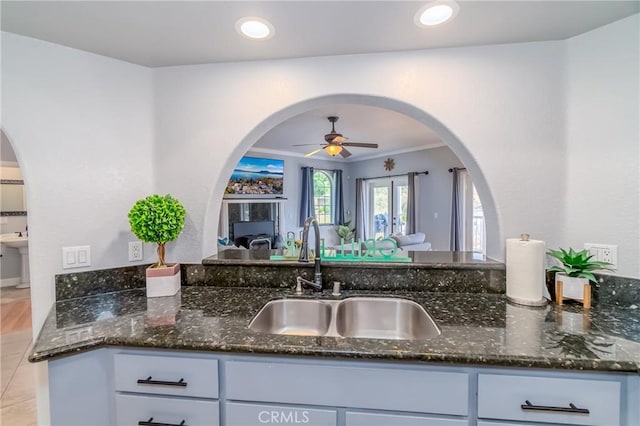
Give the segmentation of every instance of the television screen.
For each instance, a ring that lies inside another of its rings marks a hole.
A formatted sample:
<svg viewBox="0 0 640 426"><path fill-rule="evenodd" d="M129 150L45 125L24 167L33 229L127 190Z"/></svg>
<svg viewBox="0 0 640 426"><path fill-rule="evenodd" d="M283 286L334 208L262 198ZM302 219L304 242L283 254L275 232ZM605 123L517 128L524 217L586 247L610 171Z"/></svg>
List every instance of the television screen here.
<svg viewBox="0 0 640 426"><path fill-rule="evenodd" d="M283 195L283 188L284 160L252 157L244 156L235 168L225 190L225 195Z"/></svg>

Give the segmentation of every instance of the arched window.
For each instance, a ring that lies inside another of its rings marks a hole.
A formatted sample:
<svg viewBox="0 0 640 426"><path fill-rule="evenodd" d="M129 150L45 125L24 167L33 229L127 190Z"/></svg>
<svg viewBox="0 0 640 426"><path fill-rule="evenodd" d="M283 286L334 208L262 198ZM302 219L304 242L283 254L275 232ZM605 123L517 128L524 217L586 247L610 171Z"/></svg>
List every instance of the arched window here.
<svg viewBox="0 0 640 426"><path fill-rule="evenodd" d="M333 222L332 208L333 192L333 180L329 172L322 170L314 170L313 176L314 192L314 204L315 216L319 224L332 224Z"/></svg>

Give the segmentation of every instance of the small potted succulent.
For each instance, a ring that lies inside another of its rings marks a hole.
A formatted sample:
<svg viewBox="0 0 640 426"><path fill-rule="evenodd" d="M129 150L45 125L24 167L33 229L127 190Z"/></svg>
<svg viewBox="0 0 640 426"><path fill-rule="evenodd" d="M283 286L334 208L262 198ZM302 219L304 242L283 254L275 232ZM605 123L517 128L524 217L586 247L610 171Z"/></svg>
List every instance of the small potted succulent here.
<svg viewBox="0 0 640 426"><path fill-rule="evenodd" d="M562 282L562 295L567 298L582 300L583 296L584 286L589 284L590 281L598 283L593 271L600 270L611 270L611 264L607 262L592 260L593 255L589 254L589 250L576 251L571 248L568 251L562 248L558 250L549 250L547 254L560 262L560 265L554 265L546 270L556 273L555 281L557 289L559 282Z"/></svg>
<svg viewBox="0 0 640 426"><path fill-rule="evenodd" d="M350 226L351 220L346 222L338 225L335 229L337 234L343 239L345 243L352 242L355 236L355 228L351 228Z"/></svg>
<svg viewBox="0 0 640 426"><path fill-rule="evenodd" d="M184 226L186 211L178 200L167 194L167 196L153 195L137 201L128 214L131 231L142 241L146 242L157 243L158 262L150 266L146 271L147 283L147 297L154 297L171 296L177 293L180 288L180 264L165 264L165 244L177 238Z"/></svg>

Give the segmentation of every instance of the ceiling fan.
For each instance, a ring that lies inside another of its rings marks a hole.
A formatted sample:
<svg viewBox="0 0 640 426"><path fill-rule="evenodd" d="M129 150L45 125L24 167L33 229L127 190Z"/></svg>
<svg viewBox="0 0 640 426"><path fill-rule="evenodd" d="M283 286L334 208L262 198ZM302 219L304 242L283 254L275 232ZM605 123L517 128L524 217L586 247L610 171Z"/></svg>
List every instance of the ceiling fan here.
<svg viewBox="0 0 640 426"><path fill-rule="evenodd" d="M310 157L324 149L329 155L334 156L340 154L343 158L347 158L352 155L345 147L349 146L353 147L372 148L378 148L378 144L372 143L365 143L347 142L348 139L341 134L335 131L335 123L338 121L339 117L335 116L327 117L332 126L331 132L324 135L325 143L321 144L321 148L315 150L305 155L304 157ZM298 145L292 145L295 146L300 146L317 145L315 144L302 144Z"/></svg>

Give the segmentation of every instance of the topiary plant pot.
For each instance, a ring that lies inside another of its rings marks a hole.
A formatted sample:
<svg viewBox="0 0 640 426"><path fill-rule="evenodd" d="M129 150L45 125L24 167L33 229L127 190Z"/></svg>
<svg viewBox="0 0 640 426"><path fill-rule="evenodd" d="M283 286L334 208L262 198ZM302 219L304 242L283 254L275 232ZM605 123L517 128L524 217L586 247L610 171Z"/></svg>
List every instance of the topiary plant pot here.
<svg viewBox="0 0 640 426"><path fill-rule="evenodd" d="M167 267L153 268L150 267L146 269L146 289L147 297L158 297L173 296L180 290L181 284L180 264L176 263L165 266Z"/></svg>

